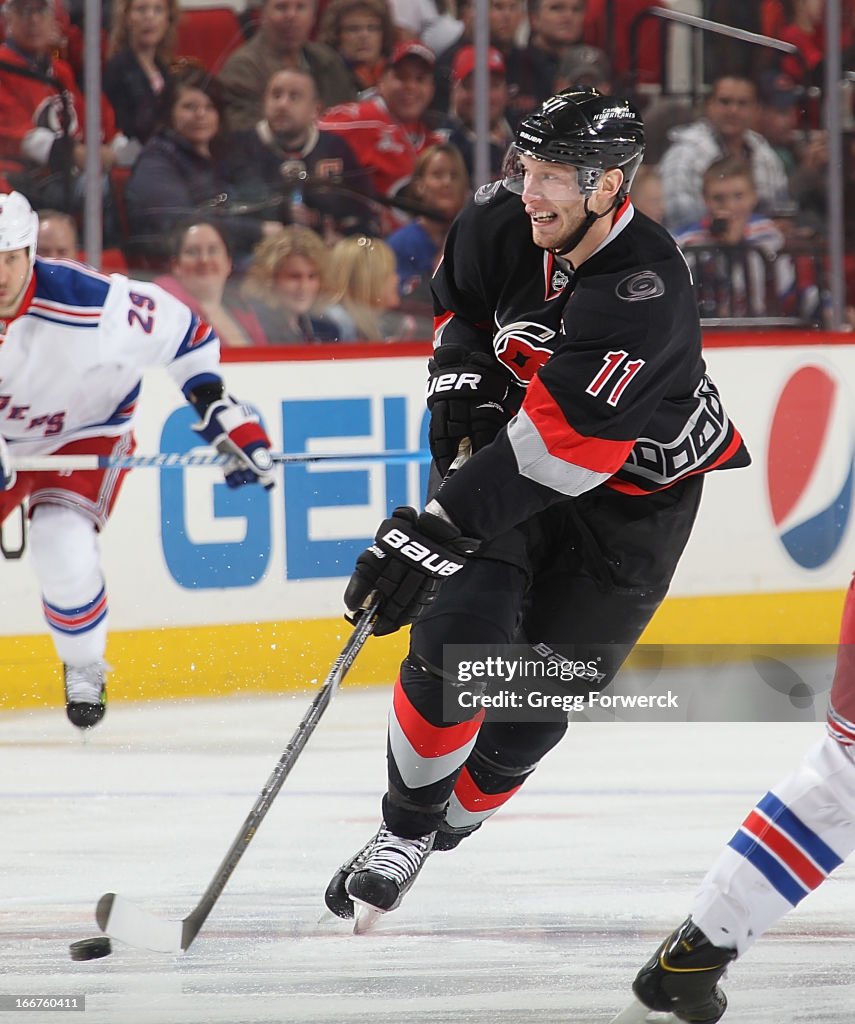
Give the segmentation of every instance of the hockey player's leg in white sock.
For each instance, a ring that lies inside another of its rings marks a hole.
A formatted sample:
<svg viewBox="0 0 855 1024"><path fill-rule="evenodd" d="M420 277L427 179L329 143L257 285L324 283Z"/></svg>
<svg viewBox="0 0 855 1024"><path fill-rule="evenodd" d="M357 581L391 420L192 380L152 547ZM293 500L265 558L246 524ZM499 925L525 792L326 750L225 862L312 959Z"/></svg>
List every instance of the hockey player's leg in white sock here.
<svg viewBox="0 0 855 1024"><path fill-rule="evenodd" d="M718 983L730 962L747 951L758 938L821 883L855 848L855 765L851 749L829 735L809 750L796 770L766 794L750 812L705 877L691 907L691 916L663 943L634 980L633 991L644 1007L673 1013L679 1021L715 1024L724 1013L728 1002Z"/></svg>
<svg viewBox="0 0 855 1024"><path fill-rule="evenodd" d="M793 773L771 789L753 808L705 877L693 903L689 919L667 939L641 971L632 985L636 995L646 1007L670 1010L681 1020L715 1024L728 1004L717 984L731 958L745 953L761 935L800 902L855 850L855 583L848 591L843 613L835 675L831 692L827 736L809 750Z"/></svg>
<svg viewBox="0 0 855 1024"><path fill-rule="evenodd" d="M807 753L796 771L766 794L748 815L701 884L692 907L692 918L715 945L733 948L741 955L768 929L826 879L829 873L855 849L855 766L850 749L827 736Z"/></svg>
<svg viewBox="0 0 855 1024"><path fill-rule="evenodd" d="M102 573L97 531L93 522L85 515L73 509L58 505L39 504L33 512L29 534L33 566L42 592L44 615L57 652L64 664L67 714L72 722L82 728L93 726L103 717L105 693L104 682L105 671L104 658L107 635L107 597Z"/></svg>

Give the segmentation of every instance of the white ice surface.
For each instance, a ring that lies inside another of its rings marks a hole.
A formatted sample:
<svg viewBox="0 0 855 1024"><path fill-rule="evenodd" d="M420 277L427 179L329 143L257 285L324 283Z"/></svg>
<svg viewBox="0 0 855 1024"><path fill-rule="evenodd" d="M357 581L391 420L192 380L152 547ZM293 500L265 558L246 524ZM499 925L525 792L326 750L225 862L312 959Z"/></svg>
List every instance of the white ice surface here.
<svg viewBox="0 0 855 1024"><path fill-rule="evenodd" d="M195 943L181 956L158 955L115 944L112 957L84 963L70 961L68 943L99 934L92 915L99 895L113 890L158 914L179 919L189 912L208 883L311 698L308 694L162 705L115 704L85 745L60 710L0 716L0 994L86 994L86 1014L0 1011L0 1024L284 1024L601 1024L628 1002L631 978L665 933L684 918L696 882L752 804L820 734L820 724L577 724L507 808L455 852L435 854L401 908L365 936L353 937L344 921L322 920L322 894L331 872L375 830L385 778L385 721L389 692L344 690L324 718ZM855 1019L855 866L846 865L730 970L726 983L731 1005L724 1024L851 1024Z"/></svg>

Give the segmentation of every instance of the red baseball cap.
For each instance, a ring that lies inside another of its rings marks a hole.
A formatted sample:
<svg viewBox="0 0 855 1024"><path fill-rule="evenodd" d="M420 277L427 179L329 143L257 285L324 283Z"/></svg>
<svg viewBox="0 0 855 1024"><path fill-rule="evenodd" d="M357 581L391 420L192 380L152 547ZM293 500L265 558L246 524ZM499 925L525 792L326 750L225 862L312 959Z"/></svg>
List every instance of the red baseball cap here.
<svg viewBox="0 0 855 1024"><path fill-rule="evenodd" d="M393 67L408 57L418 59L433 69L435 65L435 56L432 50L423 44L414 40L398 43L393 50L386 67Z"/></svg>
<svg viewBox="0 0 855 1024"><path fill-rule="evenodd" d="M453 82L460 82L475 70L476 64L476 51L473 45L465 45L455 54L452 65L451 76ZM497 48L489 47L487 51L487 68L490 73L506 74L506 65L502 54Z"/></svg>

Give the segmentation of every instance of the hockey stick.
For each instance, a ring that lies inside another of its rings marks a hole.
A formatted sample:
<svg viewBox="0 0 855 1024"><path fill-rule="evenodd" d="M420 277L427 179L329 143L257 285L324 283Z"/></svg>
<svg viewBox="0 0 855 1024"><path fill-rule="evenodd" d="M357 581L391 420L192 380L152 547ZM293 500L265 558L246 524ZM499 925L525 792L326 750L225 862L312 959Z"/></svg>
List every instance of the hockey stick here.
<svg viewBox="0 0 855 1024"><path fill-rule="evenodd" d="M105 893L99 900L94 914L102 932L129 945L164 953L179 953L188 949L203 925L297 760L348 671L374 629L379 603L376 599L367 610L362 613L349 638L297 728L211 881L194 909L181 921L168 920L157 916L114 893Z"/></svg>
<svg viewBox="0 0 855 1024"><path fill-rule="evenodd" d="M31 472L88 471L114 468L125 469L148 468L166 469L224 465L233 457L216 453L206 449L196 449L183 453L159 453L152 455L113 456L103 455L54 455L12 456L11 465L16 471ZM430 451L401 449L378 452L358 453L354 452L340 453L287 453L271 452L271 459L274 464L305 464L319 462L379 462L390 464L424 463L431 461Z"/></svg>

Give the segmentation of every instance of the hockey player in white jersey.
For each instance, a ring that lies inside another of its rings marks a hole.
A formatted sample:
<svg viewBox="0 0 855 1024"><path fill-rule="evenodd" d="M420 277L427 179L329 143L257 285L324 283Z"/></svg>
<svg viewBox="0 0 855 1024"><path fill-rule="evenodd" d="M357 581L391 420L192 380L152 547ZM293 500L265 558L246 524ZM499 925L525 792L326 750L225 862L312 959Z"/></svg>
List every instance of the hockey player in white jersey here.
<svg viewBox="0 0 855 1024"><path fill-rule="evenodd" d="M195 428L203 440L230 457L223 470L230 487L255 482L272 487L270 442L254 411L227 395L219 368L219 339L188 307L155 285L116 275L108 277L75 262L35 258L39 219L20 193L0 194L0 522L25 499L29 500L29 544L48 628L63 667L68 719L82 730L96 725L104 715L108 601L97 538L115 504L126 471L110 469L81 472L14 472L12 456L56 454L128 455L134 450L133 421L144 369L164 365L202 420Z"/></svg>
<svg viewBox="0 0 855 1024"><path fill-rule="evenodd" d="M792 773L771 788L753 807L703 879L686 921L667 937L638 974L632 986L640 1005L629 1006L613 1024L632 1024L648 1020L647 1010L671 1012L676 1020L698 1024L716 1024L724 1014L728 1003L718 983L730 963L743 954L772 926L819 886L855 849L855 579L845 600L835 674L831 690L825 737L808 750Z"/></svg>

